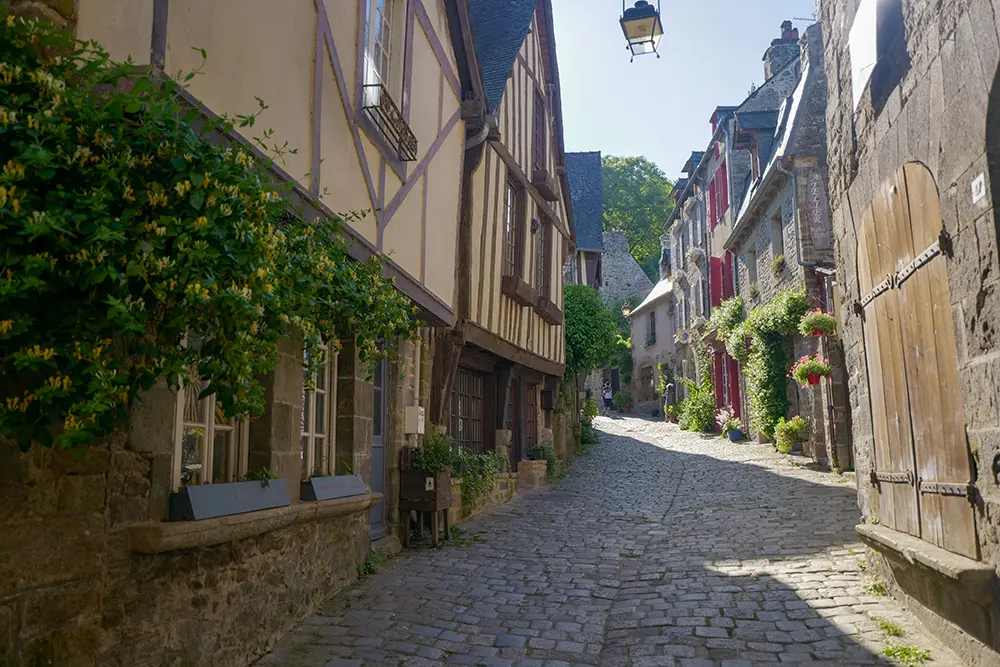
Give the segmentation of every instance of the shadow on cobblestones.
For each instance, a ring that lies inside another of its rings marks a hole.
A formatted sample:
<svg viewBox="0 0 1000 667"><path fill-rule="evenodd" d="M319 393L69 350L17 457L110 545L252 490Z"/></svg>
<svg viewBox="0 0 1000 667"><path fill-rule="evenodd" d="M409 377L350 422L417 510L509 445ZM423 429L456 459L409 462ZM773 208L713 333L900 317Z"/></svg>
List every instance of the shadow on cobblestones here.
<svg viewBox="0 0 1000 667"><path fill-rule="evenodd" d="M905 643L933 648L936 664L961 665L888 599L867 596L854 524L858 515L855 488L837 483L831 475L794 467L765 447L703 439L663 424L636 419L598 420L602 443L576 462L566 479L483 513L465 526L483 540L468 547L404 552L377 576L359 583L285 637L259 667L288 667L490 665L515 667L621 666L742 667L794 663L816 665L890 665L881 655L884 639L871 616L889 617L906 629Z"/></svg>

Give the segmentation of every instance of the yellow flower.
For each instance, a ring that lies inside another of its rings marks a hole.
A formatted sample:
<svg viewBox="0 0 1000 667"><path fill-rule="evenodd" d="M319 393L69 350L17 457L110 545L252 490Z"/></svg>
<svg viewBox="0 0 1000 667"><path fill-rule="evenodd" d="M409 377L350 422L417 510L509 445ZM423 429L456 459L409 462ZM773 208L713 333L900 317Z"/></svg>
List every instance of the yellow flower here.
<svg viewBox="0 0 1000 667"><path fill-rule="evenodd" d="M9 15L6 19L6 23L8 27L14 27L15 23L15 19L13 15Z"/></svg>
<svg viewBox="0 0 1000 667"><path fill-rule="evenodd" d="M134 191L131 185L126 185L125 190L123 196L124 199L131 202L135 202L136 200L134 196Z"/></svg>
<svg viewBox="0 0 1000 667"><path fill-rule="evenodd" d="M177 183L174 188L181 197L191 190L191 182L187 180L181 183Z"/></svg>
<svg viewBox="0 0 1000 667"><path fill-rule="evenodd" d="M0 334L5 334L9 332L13 328L14 322L13 320L0 320Z"/></svg>
<svg viewBox="0 0 1000 667"><path fill-rule="evenodd" d="M15 199L12 202L12 208L14 212L15 213L19 213L21 208L19 200Z"/></svg>

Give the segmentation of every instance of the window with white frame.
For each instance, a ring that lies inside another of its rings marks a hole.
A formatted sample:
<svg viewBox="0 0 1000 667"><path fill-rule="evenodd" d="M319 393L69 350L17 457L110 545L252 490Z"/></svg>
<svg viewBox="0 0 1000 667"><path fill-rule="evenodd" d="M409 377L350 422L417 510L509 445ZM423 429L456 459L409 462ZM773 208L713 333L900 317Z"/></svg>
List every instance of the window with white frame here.
<svg viewBox="0 0 1000 667"><path fill-rule="evenodd" d="M234 482L240 480L246 475L248 454L248 426L246 420L228 417L224 413L214 394L201 397L209 385L208 381L199 379L188 379L182 386L177 398L175 424L175 446L173 484L175 489L197 484Z"/></svg>
<svg viewBox="0 0 1000 667"><path fill-rule="evenodd" d="M324 346L318 351L323 355L324 361L319 371L307 378L303 385L301 427L301 473L303 480L316 476L326 476L334 474L335 462L335 438L333 432L332 418L336 393L336 375L337 353L329 353L328 347Z"/></svg>
<svg viewBox="0 0 1000 667"><path fill-rule="evenodd" d="M390 93L394 92L393 78L398 74L394 71L393 62L394 55L398 52L397 19L398 0L369 0L365 32L364 73L365 85L382 84Z"/></svg>

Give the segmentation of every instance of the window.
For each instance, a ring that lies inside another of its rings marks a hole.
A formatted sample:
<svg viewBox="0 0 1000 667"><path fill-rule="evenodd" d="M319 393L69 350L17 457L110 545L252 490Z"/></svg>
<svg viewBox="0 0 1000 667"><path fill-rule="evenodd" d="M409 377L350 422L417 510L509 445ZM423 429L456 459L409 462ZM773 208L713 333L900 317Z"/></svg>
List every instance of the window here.
<svg viewBox="0 0 1000 667"><path fill-rule="evenodd" d="M729 367L728 360L725 356L723 356L721 366L721 376L723 405L731 405L732 401L730 399Z"/></svg>
<svg viewBox="0 0 1000 667"><path fill-rule="evenodd" d="M521 259L520 246L521 194L520 189L511 178L508 178L505 205L503 275L520 276L520 267Z"/></svg>
<svg viewBox="0 0 1000 667"><path fill-rule="evenodd" d="M542 215L536 232L535 245L535 279L538 296L550 299L551 249L551 223Z"/></svg>
<svg viewBox="0 0 1000 667"><path fill-rule="evenodd" d="M682 257L686 259L687 251L687 230L686 225L681 227L681 253ZM680 261L682 262L685 260L683 259Z"/></svg>
<svg viewBox="0 0 1000 667"><path fill-rule="evenodd" d="M723 162L717 170L714 180L715 186L714 190L716 199L715 204L715 219L713 223L713 228L718 223L728 210L729 199L728 190L728 171L726 162Z"/></svg>
<svg viewBox="0 0 1000 667"><path fill-rule="evenodd" d="M784 253L783 225L782 212L779 208L770 221L770 238L771 242L772 258L776 258Z"/></svg>
<svg viewBox="0 0 1000 667"><path fill-rule="evenodd" d="M748 274L748 280L750 285L753 286L757 284L757 251L755 247L751 247L747 252L747 257L746 261Z"/></svg>
<svg viewBox="0 0 1000 667"><path fill-rule="evenodd" d="M711 309L711 296L710 289L707 289L703 280L701 286L702 308L702 313L706 318L709 316Z"/></svg>
<svg viewBox="0 0 1000 667"><path fill-rule="evenodd" d="M646 337L646 347L656 344L656 312L654 308L648 315Z"/></svg>
<svg viewBox="0 0 1000 667"><path fill-rule="evenodd" d="M544 171L546 167L545 151L546 141L545 101L541 91L537 86L534 90L533 146L533 169Z"/></svg>
<svg viewBox="0 0 1000 667"><path fill-rule="evenodd" d="M529 451L537 446L538 440L537 403L538 385L527 385L526 390L525 436L525 451Z"/></svg>
<svg viewBox="0 0 1000 667"><path fill-rule="evenodd" d="M200 394L209 387L207 380L186 380L178 394L176 410L174 473L173 485L175 489L195 484L236 482L246 475L248 453L247 426L244 420L226 417L214 394L199 398ZM197 377L193 370L192 377Z"/></svg>
<svg viewBox="0 0 1000 667"><path fill-rule="evenodd" d="M483 376L463 369L459 368L454 383L451 400L450 434L458 445L478 454L484 452L483 423Z"/></svg>
<svg viewBox="0 0 1000 667"><path fill-rule="evenodd" d="M401 36L397 36L395 9L398 0L369 0L365 32L364 75L364 85L380 84L391 94L395 92L393 77L397 76L392 65L393 56L399 49Z"/></svg>
<svg viewBox="0 0 1000 667"><path fill-rule="evenodd" d="M311 382L304 383L302 394L301 441L301 473L304 480L314 476L333 475L335 464L331 427L333 406L331 388L335 387L337 354L329 355L327 347L323 347L324 363L322 369L310 378Z"/></svg>

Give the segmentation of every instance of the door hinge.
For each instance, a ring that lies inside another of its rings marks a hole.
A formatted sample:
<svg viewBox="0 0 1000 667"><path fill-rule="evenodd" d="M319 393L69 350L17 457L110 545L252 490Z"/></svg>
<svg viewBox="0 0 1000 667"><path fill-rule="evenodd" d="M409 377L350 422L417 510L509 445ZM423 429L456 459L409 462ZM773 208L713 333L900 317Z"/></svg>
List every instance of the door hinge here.
<svg viewBox="0 0 1000 667"><path fill-rule="evenodd" d="M882 482L894 484L902 484L913 485L914 481L914 476L912 471L900 472L890 472L873 470L870 475L870 479L872 486L878 486Z"/></svg>
<svg viewBox="0 0 1000 667"><path fill-rule="evenodd" d="M972 482L965 483L931 482L920 479L918 487L920 493L941 495L948 496L960 496L968 498L970 502L974 502L976 497L976 487Z"/></svg>

